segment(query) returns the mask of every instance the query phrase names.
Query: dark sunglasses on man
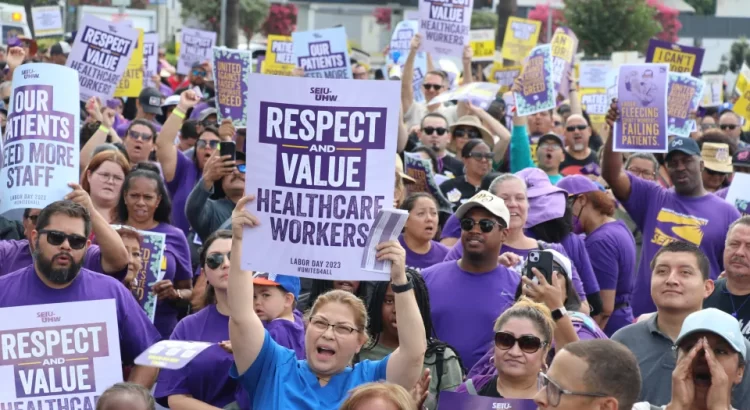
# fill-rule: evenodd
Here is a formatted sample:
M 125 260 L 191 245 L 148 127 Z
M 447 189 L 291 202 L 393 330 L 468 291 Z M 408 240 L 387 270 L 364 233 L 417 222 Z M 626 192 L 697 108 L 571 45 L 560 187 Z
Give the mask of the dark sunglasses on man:
M 738 125 L 732 124 L 724 124 L 720 125 L 721 130 L 725 130 L 723 131 L 729 130 L 733 130 L 738 127 Z
M 133 130 L 129 130 L 131 131 L 128 131 L 128 137 L 146 142 L 152 140 L 153 136 L 152 134 L 148 133 L 141 133 Z
M 499 222 L 488 219 L 482 219 L 477 222 L 470 218 L 465 218 L 460 221 L 460 226 L 463 231 L 471 231 L 475 225 L 479 224 L 480 230 L 484 233 L 489 233 L 497 226 L 501 229 L 504 227 Z
M 421 130 L 427 135 L 431 135 L 436 132 L 438 136 L 441 136 L 445 134 L 448 130 L 447 128 L 439 127 L 431 127 L 427 126 L 429 127 L 425 127 Z
M 565 131 L 570 132 L 575 132 L 573 131 L 578 130 L 582 131 L 588 128 L 588 126 L 583 124 L 579 125 L 571 126 L 567 126 Z
M 38 233 L 46 235 L 47 241 L 50 245 L 58 246 L 62 244 L 67 240 L 71 249 L 78 250 L 82 249 L 86 246 L 87 238 L 83 236 L 74 234 L 67 234 L 63 232 L 54 230 L 39 230 Z
M 423 85 L 424 89 L 429 91 L 431 88 L 435 91 L 439 91 L 443 86 L 440 84 L 434 84 L 424 83 Z

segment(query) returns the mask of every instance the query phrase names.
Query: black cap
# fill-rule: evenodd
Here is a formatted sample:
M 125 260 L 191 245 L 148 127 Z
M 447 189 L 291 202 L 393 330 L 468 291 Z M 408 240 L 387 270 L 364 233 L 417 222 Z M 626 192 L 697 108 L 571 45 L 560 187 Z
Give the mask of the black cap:
M 151 87 L 147 87 L 142 90 L 139 96 L 139 102 L 144 112 L 151 114 L 161 115 L 162 113 L 161 107 L 162 101 L 162 94 L 155 88 Z
M 60 42 L 56 43 L 50 47 L 50 54 L 51 56 L 56 55 L 64 55 L 66 56 L 70 54 L 71 48 L 69 44 L 65 42 Z
M 750 167 L 750 148 L 743 148 L 745 149 L 738 150 L 733 157 L 732 162 L 732 166 Z
M 685 137 L 675 137 L 669 144 L 668 152 L 665 159 L 669 159 L 670 155 L 674 152 L 680 152 L 692 156 L 700 156 L 701 152 L 698 145 L 693 139 Z
M 537 144 L 540 145 L 544 142 L 543 141 L 549 140 L 553 140 L 554 142 L 558 144 L 562 147 L 564 147 L 564 143 L 562 138 L 556 134 L 551 132 L 546 134 L 545 134 L 539 138 Z

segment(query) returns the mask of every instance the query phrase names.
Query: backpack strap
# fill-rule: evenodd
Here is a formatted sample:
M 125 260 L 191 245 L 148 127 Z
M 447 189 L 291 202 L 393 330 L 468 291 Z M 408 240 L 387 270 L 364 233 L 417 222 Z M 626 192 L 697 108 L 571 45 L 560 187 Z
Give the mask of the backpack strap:
M 468 379 L 465 383 L 467 389 L 467 393 L 470 395 L 474 395 L 474 396 L 478 395 L 476 388 L 473 383 L 472 379 Z

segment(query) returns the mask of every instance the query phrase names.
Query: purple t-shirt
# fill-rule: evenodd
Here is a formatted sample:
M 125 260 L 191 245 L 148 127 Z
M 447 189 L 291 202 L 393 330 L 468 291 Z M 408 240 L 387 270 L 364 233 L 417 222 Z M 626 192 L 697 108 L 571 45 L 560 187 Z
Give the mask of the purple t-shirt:
M 719 190 L 718 190 L 713 194 L 725 200 L 729 189 L 729 187 L 726 187 Z
M 177 162 L 173 180 L 166 183 L 172 203 L 171 221 L 173 225 L 182 230 L 185 236 L 189 234 L 190 225 L 185 213 L 185 208 L 188 196 L 201 176 L 201 172 L 194 161 L 179 151 L 177 153 Z
M 125 119 L 118 122 L 114 127 L 117 134 L 120 138 L 124 138 L 127 130 L 131 122 L 131 121 Z M 162 128 L 161 124 L 155 121 L 152 121 L 152 124 L 159 133 Z
M 522 273 L 529 251 L 540 249 L 538 248 L 528 249 L 522 250 L 503 245 L 500 250 L 500 254 L 511 252 L 517 255 L 521 258 L 521 262 L 517 265 L 510 268 L 513 271 L 518 275 Z M 573 274 L 572 281 L 577 294 L 578 294 L 582 301 L 586 301 L 586 294 L 583 285 L 576 269 L 575 265 L 572 265 Z M 445 261 L 452 261 L 460 259 L 463 254 L 463 249 L 462 242 L 459 240 L 448 253 L 445 258 Z M 559 244 L 549 243 L 544 243 L 543 247 L 546 248 L 553 249 L 568 257 L 567 253 L 563 246 Z
M 188 244 L 184 234 L 180 230 L 173 226 L 165 223 L 161 223 L 149 231 L 166 234 L 166 245 L 164 253 L 167 264 L 163 280 L 170 280 L 175 283 L 181 280 L 192 280 L 193 274 Z M 155 314 L 154 323 L 164 339 L 169 338 L 178 322 L 177 316 L 178 312 L 174 306 L 173 302 L 164 300 L 158 302 Z
M 210 305 L 195 314 L 187 316 L 178 323 L 171 335 L 170 340 L 197 341 L 215 343 L 197 356 L 183 368 L 179 370 L 162 369 L 159 374 L 154 396 L 161 406 L 168 407 L 167 399 L 171 395 L 190 395 L 194 398 L 210 405 L 221 408 L 235 401 L 235 394 L 238 386 L 235 380 L 228 376 L 233 362 L 233 355 L 225 351 L 218 343 L 229 340 L 229 317 L 222 314 L 217 310 L 216 305 Z
M 561 240 L 560 244 L 564 249 L 567 256 L 571 261 L 573 270 L 577 273 L 582 283 L 583 288 L 586 294 L 592 294 L 600 291 L 600 287 L 593 269 L 589 254 L 587 251 L 584 239 L 574 233 L 570 233 Z M 529 230 L 527 236 L 534 237 Z
M 614 221 L 602 225 L 586 237 L 585 244 L 600 287 L 604 290 L 615 290 L 615 299 L 614 303 L 615 309 L 610 317 L 604 330 L 608 337 L 624 326 L 634 323 L 631 302 L 635 277 L 635 269 L 636 253 L 634 236 L 623 221 Z
M 263 323 L 274 341 L 280 345 L 294 351 L 297 359 L 302 360 L 306 359 L 305 344 L 305 331 L 303 319 L 301 313 L 295 310 L 295 321 L 293 322 L 283 319 L 278 319 Z
M 17 270 L 25 268 L 33 264 L 33 259 L 28 240 L 12 240 L 0 241 L 0 272 L 0 276 L 4 276 Z M 87 250 L 83 260 L 82 267 L 95 272 L 109 274 L 108 272 L 104 272 L 101 261 L 101 252 L 99 246 L 95 245 L 91 245 Z M 123 270 L 110 274 L 121 281 L 127 273 L 127 266 Z
M 132 364 L 135 358 L 149 347 L 161 339 L 159 334 L 133 296 L 121 283 L 111 277 L 82 268 L 76 278 L 65 289 L 52 289 L 45 285 L 38 276 L 33 266 L 29 265 L 25 268 L 4 276 L 0 278 L 0 308 L 20 306 L 112 299 L 116 302 L 118 329 L 121 357 L 124 365 Z
M 621 202 L 643 235 L 642 253 L 633 294 L 633 313 L 636 317 L 645 313 L 655 312 L 656 308 L 651 297 L 650 287 L 651 277 L 650 263 L 657 251 L 665 244 L 679 240 L 695 244 L 705 253 L 710 263 L 711 278 L 715 279 L 723 270 L 723 253 L 728 226 L 740 216 L 738 210 L 714 194 L 708 194 L 701 197 L 688 197 L 679 195 L 672 190 L 665 189 L 653 182 L 641 179 L 628 173 L 631 186 L 630 198 Z
M 407 246 L 402 233 L 399 237 L 399 241 L 406 253 L 406 266 L 420 271 L 443 261 L 449 250 L 445 245 L 435 241 L 430 241 L 431 245 L 430 250 L 425 254 L 420 254 L 413 251 Z
M 438 338 L 454 347 L 462 359 L 465 367 L 470 368 L 478 361 L 491 345 L 494 336 L 493 325 L 498 316 L 514 303 L 514 296 L 520 281 L 519 275 L 502 266 L 483 274 L 474 274 L 462 270 L 456 261 L 448 261 L 433 266 L 422 271 L 423 276 L 430 296 L 431 315 L 435 331 Z
M 461 232 L 460 223 L 459 219 L 454 215 L 456 214 L 451 214 L 444 226 L 441 232 L 441 240 L 447 238 L 461 238 Z

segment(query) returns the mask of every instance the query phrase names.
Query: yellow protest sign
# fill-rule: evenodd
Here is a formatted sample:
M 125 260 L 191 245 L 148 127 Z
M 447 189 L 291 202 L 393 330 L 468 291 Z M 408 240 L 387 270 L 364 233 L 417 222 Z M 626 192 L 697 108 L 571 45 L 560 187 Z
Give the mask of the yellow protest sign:
M 495 31 L 490 29 L 491 30 L 470 30 L 470 46 L 472 47 L 473 53 L 472 61 L 493 61 L 495 56 Z
M 114 97 L 138 97 L 143 87 L 144 61 L 143 57 L 144 47 L 144 33 L 142 29 L 138 29 L 139 33 L 137 45 L 132 54 L 125 71 L 114 93 Z
M 492 67 L 488 81 L 499 84 L 501 85 L 500 94 L 510 91 L 514 81 L 520 74 L 522 70 L 522 66 L 516 66 L 504 67 L 502 63 L 498 62 L 495 62 Z
M 295 66 L 293 59 L 292 37 L 288 36 L 273 35 L 269 35 L 268 38 L 265 60 L 261 63 L 260 73 L 265 74 L 281 75 L 290 76 Z
M 655 63 L 668 63 L 670 66 L 669 71 L 681 73 L 690 73 L 695 77 L 700 77 L 700 70 L 704 52 L 703 48 L 685 46 L 654 39 L 650 39 L 649 46 L 646 55 L 646 62 Z
M 507 26 L 502 49 L 502 58 L 517 62 L 521 62 L 537 44 L 541 28 L 541 22 L 534 20 L 525 19 L 516 17 L 510 17 Z
M 597 127 L 605 124 L 607 114 L 609 107 L 607 103 L 607 93 L 606 88 L 583 88 L 579 90 L 579 94 L 581 101 L 581 106 L 588 114 L 591 120 L 593 126 Z
M 748 67 L 743 64 L 742 70 L 740 71 L 735 88 L 738 92 L 740 96 L 734 104 L 732 111 L 745 119 L 745 124 L 742 129 L 744 130 L 750 130 L 750 78 L 748 78 L 746 70 Z

